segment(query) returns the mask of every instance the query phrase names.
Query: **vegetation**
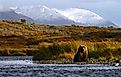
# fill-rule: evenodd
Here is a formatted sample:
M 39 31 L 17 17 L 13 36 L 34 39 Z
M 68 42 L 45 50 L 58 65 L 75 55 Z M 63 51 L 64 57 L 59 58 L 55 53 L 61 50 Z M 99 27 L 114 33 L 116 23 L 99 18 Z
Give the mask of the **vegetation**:
M 22 24 L 23 23 L 26 23 L 26 19 L 21 19 Z
M 72 44 L 69 43 L 65 44 L 67 43 L 63 44 L 60 45 L 56 43 L 52 44 L 54 45 L 50 45 L 48 46 L 44 45 L 40 46 L 38 52 L 34 55 L 33 60 L 50 60 L 63 59 L 70 59 L 70 60 L 74 57 L 73 53 L 75 52 L 73 51 L 77 51 L 74 49 L 78 49 L 74 47 L 77 47 Z
M 72 60 L 80 44 L 81 45 L 86 45 L 89 51 L 89 61 L 90 63 L 94 62 L 101 61 L 103 62 L 104 60 L 108 61 L 112 60 L 111 61 L 119 59 L 121 59 L 121 28 L 105 27 L 100 27 L 90 26 L 88 27 L 72 25 L 70 26 L 65 25 L 59 26 L 53 26 L 42 24 L 35 24 L 27 23 L 12 21 L 5 20 L 1 20 L 0 23 L 0 54 L 1 56 L 22 55 L 34 55 L 34 60 L 42 60 L 42 59 L 46 60 L 51 59 L 51 60 L 60 59 L 65 59 Z

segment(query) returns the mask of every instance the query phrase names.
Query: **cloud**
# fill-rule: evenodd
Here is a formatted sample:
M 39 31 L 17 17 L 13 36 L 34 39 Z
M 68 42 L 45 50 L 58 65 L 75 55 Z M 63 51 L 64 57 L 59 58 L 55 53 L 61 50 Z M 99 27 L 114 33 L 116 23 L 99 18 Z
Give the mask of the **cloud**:
M 3 7 L 1 4 L 0 7 L 0 11 L 10 11 L 10 8 L 8 7 Z

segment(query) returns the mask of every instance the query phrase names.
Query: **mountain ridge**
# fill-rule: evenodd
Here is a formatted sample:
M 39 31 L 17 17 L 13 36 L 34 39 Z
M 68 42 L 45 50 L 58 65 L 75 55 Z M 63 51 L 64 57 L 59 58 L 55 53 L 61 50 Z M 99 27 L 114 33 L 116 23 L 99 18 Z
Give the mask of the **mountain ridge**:
M 10 9 L 6 10 L 1 10 L 0 13 L 0 20 L 13 20 L 20 21 L 20 19 L 26 19 L 28 23 L 29 22 L 34 22 L 34 20 L 26 16 L 21 14 L 17 14 L 14 10 Z
M 31 7 L 27 6 L 19 8 L 18 7 L 13 9 L 16 13 L 25 15 L 32 18 L 33 19 L 38 23 L 48 24 L 57 25 L 59 24 L 60 25 L 68 24 L 66 25 L 71 24 L 73 24 L 73 21 L 69 19 L 61 14 L 52 9 L 45 6 L 37 5 L 39 6 L 29 6 Z
M 45 6 L 39 5 L 35 6 L 31 6 L 15 7 L 11 7 L 9 8 L 13 10 L 11 11 L 15 11 L 13 12 L 19 15 L 25 16 L 26 19 L 27 17 L 27 21 L 29 17 L 32 21 L 29 22 L 31 22 L 44 24 L 55 25 L 73 25 L 71 24 L 86 26 L 103 26 L 101 27 L 110 26 L 116 26 L 115 24 L 111 22 L 106 20 L 97 14 L 88 10 L 76 8 L 70 8 L 63 10 L 58 9 L 54 8 L 50 8 Z
M 103 18 L 99 15 L 95 13 L 85 9 L 73 8 L 68 8 L 70 9 L 58 10 L 57 9 L 58 12 L 72 20 L 78 24 L 91 25 L 107 25 L 109 24 L 112 25 L 110 24 L 114 25 L 115 25 L 115 24 Z

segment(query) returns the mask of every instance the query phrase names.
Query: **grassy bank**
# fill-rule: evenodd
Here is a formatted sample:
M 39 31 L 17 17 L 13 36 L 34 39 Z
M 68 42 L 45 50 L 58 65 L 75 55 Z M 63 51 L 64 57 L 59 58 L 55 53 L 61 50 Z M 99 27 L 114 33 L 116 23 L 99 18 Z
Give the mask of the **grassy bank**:
M 106 60 L 107 61 L 111 61 L 119 59 L 121 59 L 121 28 L 117 28 L 109 27 L 108 28 L 102 27 L 97 27 L 93 26 L 87 27 L 75 25 L 70 25 L 55 26 L 43 24 L 35 24 L 18 22 L 14 21 L 2 20 L 0 22 L 0 55 L 3 56 L 9 56 L 14 55 L 12 56 L 22 55 L 26 56 L 27 55 L 34 55 L 34 59 L 33 60 L 37 59 L 38 60 L 42 60 L 42 59 L 46 60 L 51 59 L 51 60 L 64 59 L 72 60 L 80 44 L 81 45 L 86 45 L 88 49 L 89 53 L 89 58 L 88 62 L 94 62 L 98 61 L 102 62 Z
M 61 44 L 57 44 L 56 42 L 56 44 L 48 45 L 49 46 L 45 45 L 41 45 L 39 48 L 39 49 L 35 55 L 34 54 L 33 60 L 63 60 L 61 59 L 65 60 L 66 59 L 71 61 L 69 62 L 73 62 L 73 60 L 75 53 L 76 53 L 78 48 L 80 44 L 88 46 L 87 47 L 89 52 L 88 63 L 106 63 L 113 62 L 117 60 L 121 60 L 121 43 L 117 42 L 90 42 L 76 41 L 74 42 Z
M 51 45 L 46 46 L 48 45 L 40 45 L 39 48 L 38 52 L 34 55 L 33 60 L 51 60 L 66 59 L 71 59 L 69 60 L 73 59 L 74 54 L 77 49 L 77 46 L 73 43 L 74 44 L 70 43 L 65 43 L 61 44 L 55 43 Z

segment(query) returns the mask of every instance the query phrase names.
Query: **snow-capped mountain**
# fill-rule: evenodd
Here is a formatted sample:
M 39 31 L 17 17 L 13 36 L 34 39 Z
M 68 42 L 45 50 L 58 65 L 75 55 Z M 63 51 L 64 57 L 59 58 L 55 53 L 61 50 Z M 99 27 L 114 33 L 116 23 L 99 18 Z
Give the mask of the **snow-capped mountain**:
M 57 10 L 58 12 L 72 20 L 78 24 L 89 25 L 96 25 L 100 26 L 111 25 L 116 25 L 114 24 L 113 23 L 106 20 L 100 16 L 95 13 L 88 10 L 75 8 L 68 8 L 70 9 L 61 10 Z
M 58 9 L 54 8 L 49 8 L 45 6 L 37 5 L 39 6 L 32 6 L 16 7 L 12 7 L 10 8 L 16 12 L 13 13 L 17 13 L 19 15 L 23 15 L 34 20 L 35 23 L 52 24 L 50 25 L 68 25 L 75 24 L 79 25 L 92 26 L 116 26 L 115 24 L 111 22 L 106 20 L 97 14 L 88 10 L 75 8 L 71 8 L 63 10 Z
M 6 10 L 0 9 L 0 20 L 15 20 L 19 21 L 21 19 L 25 19 L 29 22 L 34 22 L 34 20 L 28 17 L 21 14 L 18 14 L 13 11 L 14 10 L 8 9 Z
M 58 25 L 69 24 L 73 24 L 74 22 L 66 17 L 55 10 L 47 7 L 45 6 L 37 5 L 39 6 L 29 6 L 18 8 L 19 7 L 13 8 L 11 9 L 15 10 L 16 13 L 21 14 L 22 14 L 29 17 L 33 19 L 38 23 L 51 24 L 55 25 L 58 24 L 56 25 L 60 24 Z

